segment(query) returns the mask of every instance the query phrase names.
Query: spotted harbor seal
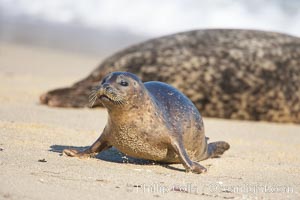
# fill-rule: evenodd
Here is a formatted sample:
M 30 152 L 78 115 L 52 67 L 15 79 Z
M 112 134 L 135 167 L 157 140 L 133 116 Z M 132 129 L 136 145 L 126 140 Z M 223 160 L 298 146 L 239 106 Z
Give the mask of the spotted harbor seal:
M 300 38 L 278 33 L 248 30 L 211 29 L 213 30 L 200 30 L 185 32 L 154 39 L 135 45 L 117 53 L 106 59 L 86 78 L 76 83 L 72 87 L 54 90 L 41 96 L 41 102 L 51 106 L 74 107 L 83 107 L 88 105 L 88 91 L 110 71 L 128 71 L 136 74 L 144 81 L 156 80 L 168 83 L 177 88 L 190 98 L 195 105 L 201 112 L 203 116 L 234 119 L 255 120 L 300 123 Z M 95 106 L 102 105 L 97 102 Z
M 155 81 L 143 83 L 136 75 L 126 72 L 113 72 L 105 77 L 93 94 L 91 98 L 93 102 L 97 99 L 108 109 L 108 121 L 101 135 L 92 146 L 82 152 L 71 149 L 65 149 L 64 153 L 70 156 L 79 157 L 85 157 L 102 151 L 113 146 L 122 152 L 132 157 L 156 161 L 166 163 L 182 163 L 187 170 L 196 173 L 206 172 L 206 168 L 194 161 L 200 161 L 209 158 L 219 156 L 229 149 L 229 144 L 225 142 L 216 142 L 208 144 L 204 132 L 204 128 L 202 118 L 195 106 L 186 96 L 170 85 L 160 82 Z

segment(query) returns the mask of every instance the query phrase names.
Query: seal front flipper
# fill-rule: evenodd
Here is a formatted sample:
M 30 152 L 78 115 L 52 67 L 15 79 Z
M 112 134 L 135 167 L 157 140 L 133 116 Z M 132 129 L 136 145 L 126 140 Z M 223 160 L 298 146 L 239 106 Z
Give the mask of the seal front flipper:
M 206 172 L 207 170 L 205 167 L 196 162 L 191 161 L 182 143 L 183 142 L 177 141 L 174 138 L 171 142 L 172 147 L 176 154 L 178 155 L 181 162 L 185 168 L 187 172 L 191 171 L 198 174 Z
M 99 138 L 88 148 L 85 150 L 80 152 L 75 149 L 64 149 L 62 153 L 68 156 L 73 157 L 86 158 L 91 157 L 94 155 L 111 147 L 106 140 L 104 136 L 104 134 L 101 134 Z

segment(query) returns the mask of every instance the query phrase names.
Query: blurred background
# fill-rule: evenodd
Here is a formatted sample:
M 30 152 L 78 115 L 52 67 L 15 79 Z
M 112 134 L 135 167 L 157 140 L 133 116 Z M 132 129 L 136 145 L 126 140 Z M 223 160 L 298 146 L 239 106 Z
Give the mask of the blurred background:
M 131 44 L 155 37 L 173 33 L 195 29 L 216 28 L 238 28 L 257 29 L 275 31 L 286 33 L 300 37 L 300 0 L 153 0 L 149 1 L 145 0 L 35 0 L 0 0 L 0 42 L 40 46 L 94 55 L 108 55 Z

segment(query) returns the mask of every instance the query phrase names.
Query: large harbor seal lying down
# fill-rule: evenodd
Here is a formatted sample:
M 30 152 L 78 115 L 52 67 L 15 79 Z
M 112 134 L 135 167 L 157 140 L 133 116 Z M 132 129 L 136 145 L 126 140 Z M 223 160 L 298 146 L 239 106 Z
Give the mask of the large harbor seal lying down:
M 122 152 L 132 157 L 151 160 L 166 163 L 182 163 L 187 171 L 191 171 L 195 173 L 201 173 L 207 170 L 197 162 L 208 158 L 220 156 L 229 148 L 229 144 L 225 142 L 216 142 L 207 144 L 207 139 L 205 136 L 203 122 L 200 114 L 191 101 L 183 94 L 171 86 L 164 83 L 155 81 L 143 83 L 138 77 L 133 74 L 126 72 L 115 72 L 106 76 L 91 97 L 92 101 L 99 99 L 108 111 L 108 121 L 101 135 L 91 147 L 82 152 L 79 152 L 73 149 L 65 149 L 64 153 L 70 156 L 77 157 L 85 157 L 102 151 L 113 146 Z
M 91 88 L 97 84 L 106 74 L 112 71 L 128 71 L 136 74 L 144 81 L 156 80 L 165 82 L 177 88 L 190 98 L 195 105 L 201 112 L 203 116 L 222 118 L 300 123 L 300 38 L 278 33 L 249 30 L 197 30 L 195 31 L 185 32 L 154 39 L 130 47 L 107 58 L 86 78 L 76 83 L 71 87 L 51 91 L 41 96 L 41 102 L 50 106 L 73 107 L 83 107 L 88 105 L 88 94 Z M 101 102 L 96 102 L 95 106 L 99 106 Z

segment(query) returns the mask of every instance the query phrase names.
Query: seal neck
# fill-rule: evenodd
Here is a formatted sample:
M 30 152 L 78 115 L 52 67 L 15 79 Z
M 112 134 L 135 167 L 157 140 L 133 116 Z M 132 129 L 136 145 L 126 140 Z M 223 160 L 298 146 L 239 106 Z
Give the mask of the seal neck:
M 114 121 L 116 120 L 119 121 L 126 121 L 130 120 L 130 121 L 134 120 L 137 115 L 141 116 L 145 114 L 149 115 L 156 114 L 157 116 L 157 111 L 159 111 L 158 107 L 154 98 L 147 90 L 143 90 L 146 92 L 141 93 L 135 97 L 131 99 L 127 103 L 123 105 L 119 105 L 112 108 L 107 108 L 108 114 L 110 119 Z

